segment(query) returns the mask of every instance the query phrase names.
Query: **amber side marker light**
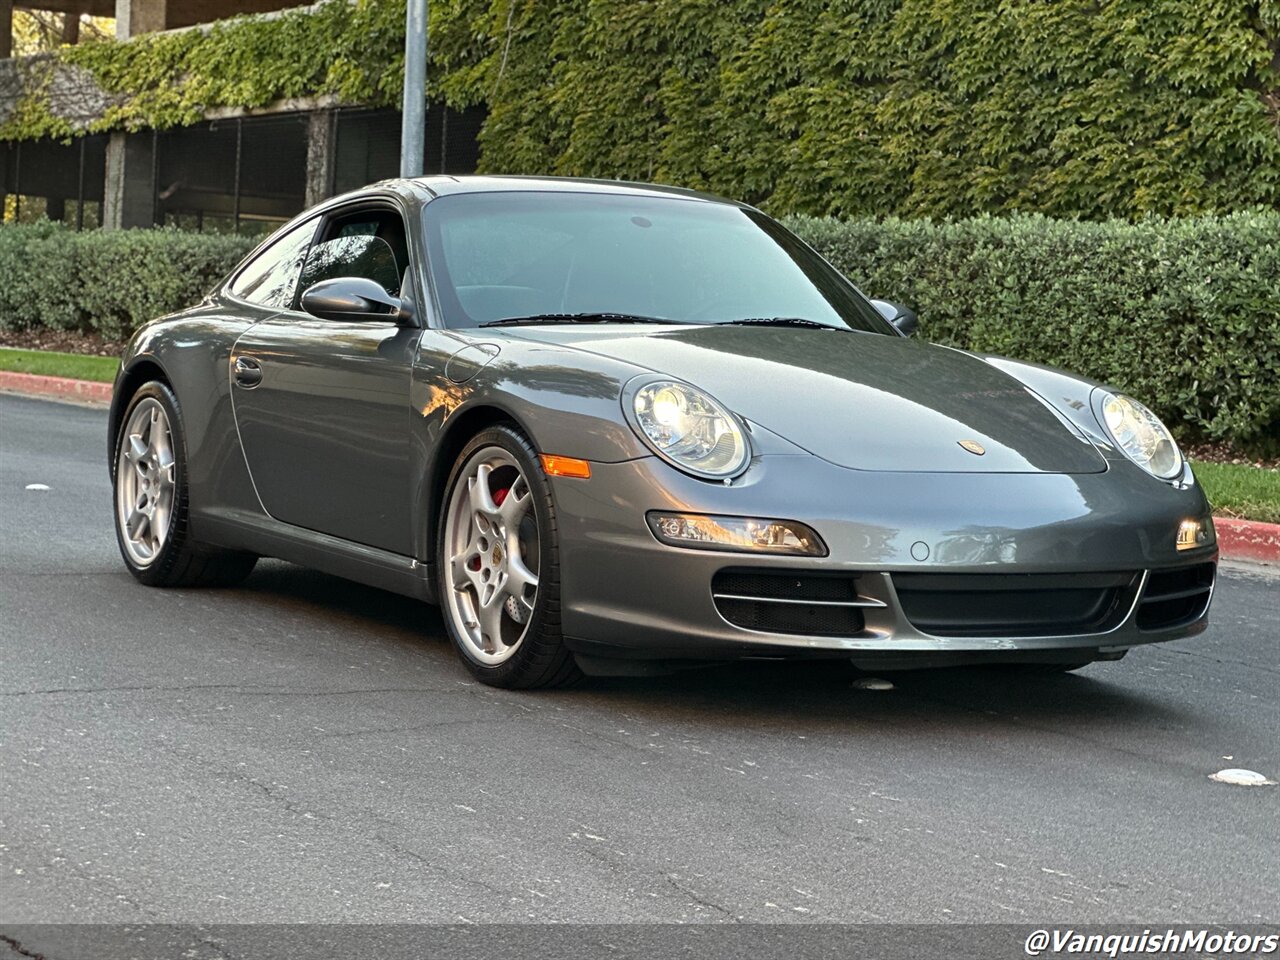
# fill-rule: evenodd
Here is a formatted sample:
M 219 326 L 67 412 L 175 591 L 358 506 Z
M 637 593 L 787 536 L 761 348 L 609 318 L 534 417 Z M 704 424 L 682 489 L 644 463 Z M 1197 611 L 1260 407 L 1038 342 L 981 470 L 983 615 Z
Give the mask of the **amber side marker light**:
M 585 460 L 541 453 L 540 458 L 542 466 L 547 475 L 586 479 L 590 478 L 591 474 L 590 463 Z

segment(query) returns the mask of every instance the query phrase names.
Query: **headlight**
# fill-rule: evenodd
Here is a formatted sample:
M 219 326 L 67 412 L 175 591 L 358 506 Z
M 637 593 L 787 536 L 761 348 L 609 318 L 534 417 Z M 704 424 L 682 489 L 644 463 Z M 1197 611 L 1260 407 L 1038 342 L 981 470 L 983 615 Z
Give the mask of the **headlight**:
M 707 394 L 689 385 L 669 380 L 661 380 L 647 383 L 635 393 L 632 402 L 635 422 L 641 435 L 656 452 L 679 468 L 702 477 L 717 479 L 731 478 L 741 472 L 749 460 L 749 446 L 742 428 L 735 417 Z
M 1101 409 L 1103 424 L 1118 447 L 1133 461 L 1156 477 L 1163 479 L 1172 479 L 1180 473 L 1183 463 L 1181 454 L 1171 434 L 1158 417 L 1138 401 L 1123 395 L 1105 393 L 1102 398 Z

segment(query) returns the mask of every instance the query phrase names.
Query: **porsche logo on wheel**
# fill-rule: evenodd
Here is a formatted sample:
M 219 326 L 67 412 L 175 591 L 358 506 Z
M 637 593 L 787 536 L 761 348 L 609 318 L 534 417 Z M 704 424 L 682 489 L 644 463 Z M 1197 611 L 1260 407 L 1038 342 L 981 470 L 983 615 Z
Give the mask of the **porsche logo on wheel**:
M 959 445 L 968 452 L 980 456 L 985 454 L 985 448 L 978 442 L 966 439 L 958 441 Z

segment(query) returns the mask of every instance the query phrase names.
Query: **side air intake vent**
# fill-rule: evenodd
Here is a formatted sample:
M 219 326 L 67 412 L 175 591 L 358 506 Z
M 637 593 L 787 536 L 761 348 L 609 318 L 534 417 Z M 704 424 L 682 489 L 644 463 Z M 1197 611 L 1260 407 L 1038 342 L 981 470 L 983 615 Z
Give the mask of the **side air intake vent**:
M 857 589 L 857 577 L 844 574 L 728 569 L 716 574 L 711 585 L 718 612 L 729 622 L 745 629 L 775 633 L 814 636 L 855 636 L 864 630 L 863 609 L 870 607 L 884 607 L 883 602 L 861 596 Z
M 1170 570 L 1155 570 L 1151 571 L 1137 611 L 1137 626 L 1143 630 L 1156 630 L 1180 626 L 1198 619 L 1206 609 L 1214 583 L 1215 565 L 1211 562 Z

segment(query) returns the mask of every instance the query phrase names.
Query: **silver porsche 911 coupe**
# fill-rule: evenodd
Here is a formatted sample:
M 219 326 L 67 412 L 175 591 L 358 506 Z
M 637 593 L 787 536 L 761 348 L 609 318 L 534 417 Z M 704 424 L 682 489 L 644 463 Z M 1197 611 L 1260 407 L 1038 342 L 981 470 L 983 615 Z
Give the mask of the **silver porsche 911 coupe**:
M 445 176 L 382 183 L 316 206 L 273 234 L 198 306 L 144 325 L 124 352 L 110 419 L 110 460 L 119 546 L 128 569 L 145 585 L 231 584 L 247 576 L 259 556 L 277 557 L 438 604 L 462 660 L 480 681 L 509 688 L 564 684 L 584 674 L 642 674 L 743 657 L 831 657 L 878 670 L 988 662 L 1054 671 L 1122 657 L 1131 646 L 1187 636 L 1205 629 L 1218 552 L 1204 495 L 1165 426 L 1138 401 L 1070 373 L 911 340 L 914 313 L 867 297 L 804 243 L 757 209 L 689 191 L 615 182 Z

